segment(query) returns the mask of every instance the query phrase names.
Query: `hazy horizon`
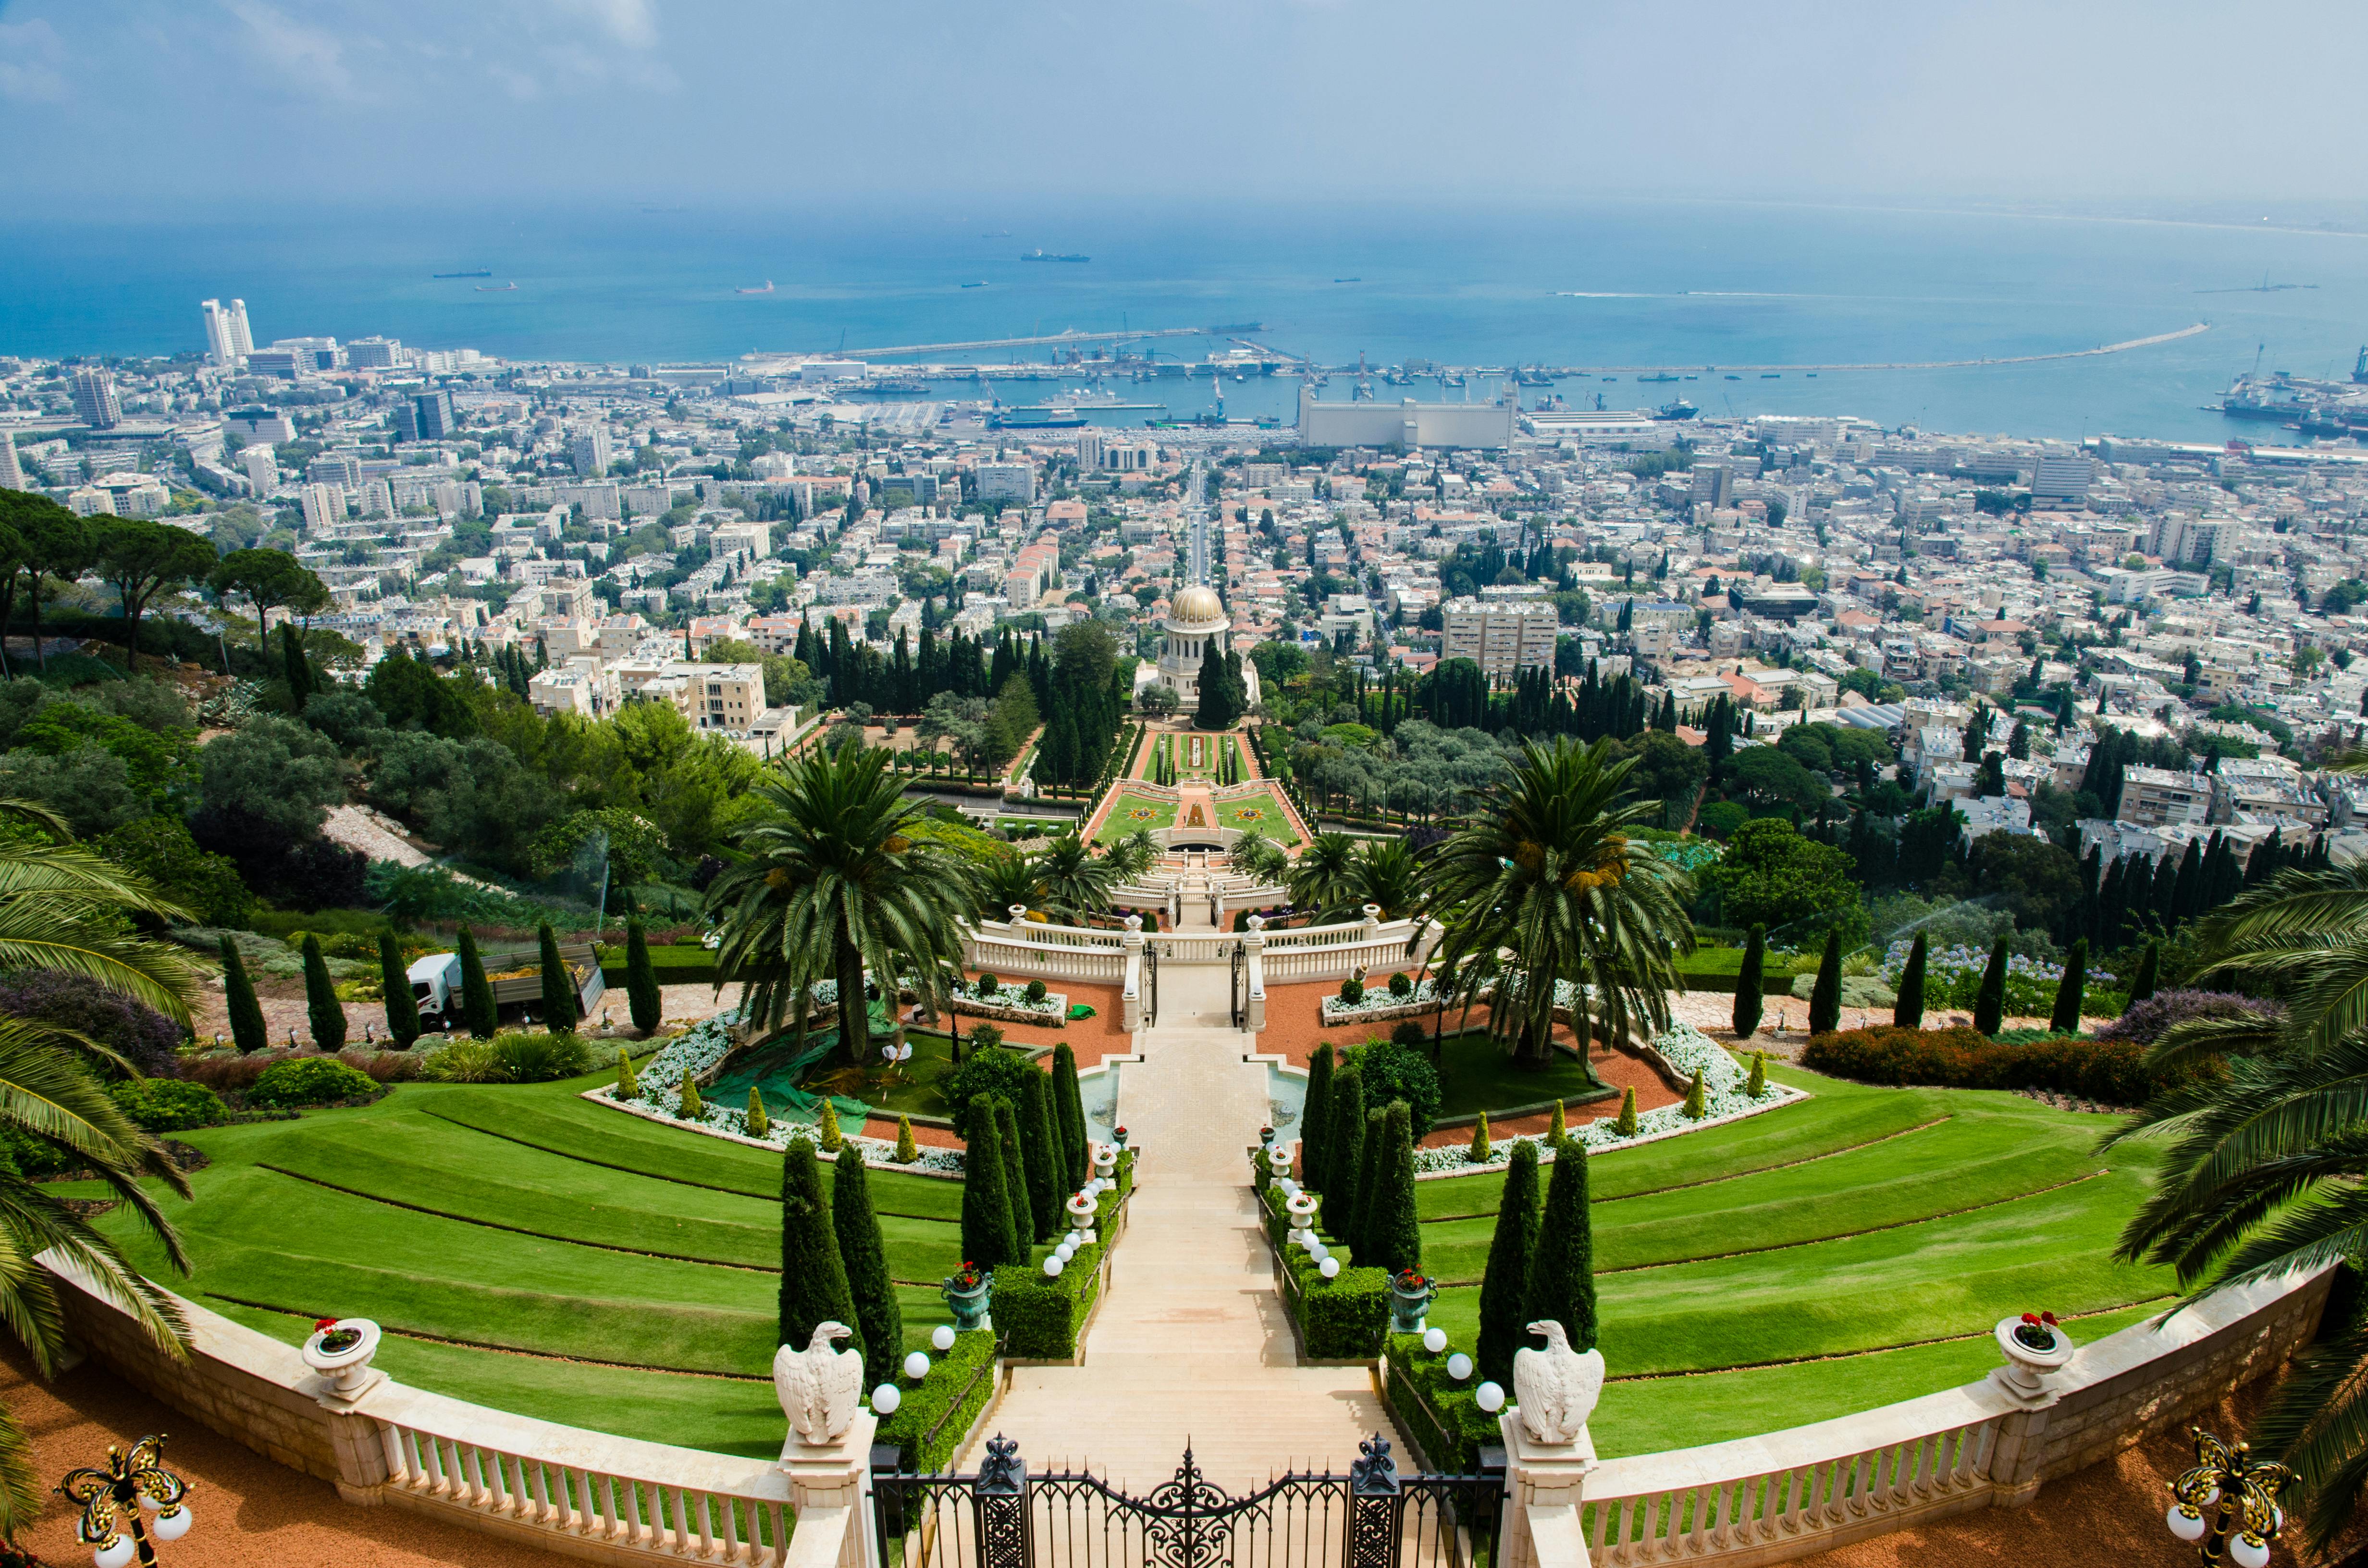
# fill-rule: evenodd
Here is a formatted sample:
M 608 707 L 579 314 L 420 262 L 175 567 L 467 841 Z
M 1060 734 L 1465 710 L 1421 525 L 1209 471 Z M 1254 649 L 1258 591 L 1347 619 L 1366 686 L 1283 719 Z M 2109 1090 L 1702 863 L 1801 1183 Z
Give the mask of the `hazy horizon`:
M 0 178 L 27 222 L 328 206 L 620 201 L 734 209 L 873 201 L 1075 202 L 1142 207 L 1215 201 L 1552 206 L 1648 197 L 1920 207 L 1975 201 L 2038 213 L 2368 230 L 2368 204 L 2309 150 L 2340 146 L 2368 13 L 2322 3 L 2283 7 L 2264 27 L 2192 5 L 1768 7 L 1713 0 L 1678 11 L 1525 1 L 1446 8 L 1391 0 L 1163 0 L 1119 12 L 1053 0 L 995 6 L 906 3 L 774 8 L 668 0 L 415 0 L 396 13 L 356 0 L 0 0 L 0 134 L 16 153 Z

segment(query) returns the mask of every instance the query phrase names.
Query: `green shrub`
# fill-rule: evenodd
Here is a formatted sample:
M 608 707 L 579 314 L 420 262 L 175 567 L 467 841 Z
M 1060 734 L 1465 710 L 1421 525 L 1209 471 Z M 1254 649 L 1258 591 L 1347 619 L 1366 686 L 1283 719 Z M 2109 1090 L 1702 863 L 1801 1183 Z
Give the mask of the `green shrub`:
M 1031 1004 L 1040 1004 L 1044 1000 L 1047 994 L 1047 988 L 1042 979 L 1032 979 L 1028 982 L 1023 994 L 1027 1001 Z
M 874 1441 L 899 1449 L 902 1470 L 917 1473 L 940 1471 L 953 1459 L 954 1449 L 995 1390 L 995 1332 L 982 1330 L 957 1335 L 953 1347 L 940 1357 L 934 1354 L 930 1370 L 916 1382 L 898 1372 L 895 1380 L 903 1398 L 896 1411 L 880 1424 Z
M 1411 977 L 1403 971 L 1395 971 L 1389 976 L 1388 986 L 1391 996 L 1403 1000 L 1411 996 L 1414 990 L 1414 983 Z
M 1447 1374 L 1446 1364 L 1455 1346 L 1434 1355 L 1423 1348 L 1420 1335 L 1389 1335 L 1386 1343 L 1388 1376 L 1383 1387 L 1384 1400 L 1395 1422 L 1418 1450 L 1423 1467 L 1435 1472 L 1466 1474 L 1478 1471 L 1480 1447 L 1501 1441 L 1498 1418 L 1480 1410 L 1474 1394 L 1482 1375 L 1478 1369 L 1459 1384 Z
M 970 1109 L 973 1102 L 985 1096 L 997 1096 L 1017 1106 L 1024 1098 L 1026 1077 L 1039 1071 L 1019 1052 L 987 1049 L 972 1051 L 959 1069 L 940 1082 L 940 1091 L 956 1131 L 968 1140 Z
M 1343 981 L 1338 993 L 1340 1000 L 1346 1005 L 1354 1006 L 1361 1002 L 1364 995 L 1364 986 L 1360 981 L 1351 978 Z
M 333 1058 L 313 1057 L 282 1062 L 266 1069 L 245 1093 L 248 1105 L 287 1108 L 326 1105 L 377 1097 L 381 1091 L 370 1076 Z
M 421 1068 L 421 1076 L 434 1081 L 461 1083 L 489 1083 L 501 1081 L 503 1068 L 492 1042 L 469 1037 L 455 1038 L 426 1053 Z
M 1000 988 L 1000 980 L 991 972 L 983 972 L 976 978 L 975 988 L 978 995 L 985 997 L 992 997 L 996 994 Z
M 1992 1040 L 1973 1028 L 1914 1030 L 1879 1028 L 1814 1035 L 1804 1052 L 1801 1064 L 1810 1070 L 1860 1082 L 1894 1085 L 1911 1084 L 1972 1089 L 2045 1089 L 2110 1105 L 2137 1107 L 2180 1076 L 2150 1072 L 2145 1065 L 2146 1049 L 2134 1042 L 2053 1036 L 2024 1043 Z
M 1027 1359 L 1069 1360 L 1076 1355 L 1081 1331 L 1098 1297 L 1105 1240 L 1079 1248 L 1058 1278 L 1047 1278 L 1036 1263 L 1010 1262 L 996 1267 L 992 1312 L 997 1333 L 1006 1336 L 1006 1356 Z M 1117 1209 L 1132 1191 L 1134 1155 L 1131 1150 L 1121 1155 L 1116 1188 L 1097 1198 L 1097 1233 L 1107 1237 Z
M 1412 1047 L 1392 1041 L 1372 1040 L 1352 1052 L 1360 1070 L 1367 1107 L 1383 1108 L 1395 1101 L 1404 1101 L 1409 1106 L 1412 1139 L 1418 1144 L 1434 1125 L 1442 1102 L 1438 1071 L 1427 1056 Z
M 142 1078 L 110 1085 L 109 1093 L 138 1128 L 153 1132 L 167 1132 L 214 1125 L 225 1119 L 225 1105 L 213 1090 L 202 1085 L 174 1079 Z
M 1390 1036 L 1390 1043 L 1410 1049 L 1426 1049 L 1429 1042 L 1429 1033 L 1421 1023 L 1413 1019 L 1406 1019 L 1395 1025 Z
M 1379 1354 L 1386 1330 L 1389 1310 L 1388 1275 L 1379 1267 L 1343 1267 L 1335 1278 L 1326 1281 L 1302 1247 L 1290 1247 L 1286 1261 L 1295 1297 L 1294 1311 L 1305 1353 L 1312 1359 L 1368 1359 Z
M 513 1032 L 497 1036 L 491 1043 L 502 1071 L 501 1081 L 523 1084 L 539 1083 L 576 1076 L 591 1070 L 591 1052 L 581 1038 L 572 1033 Z

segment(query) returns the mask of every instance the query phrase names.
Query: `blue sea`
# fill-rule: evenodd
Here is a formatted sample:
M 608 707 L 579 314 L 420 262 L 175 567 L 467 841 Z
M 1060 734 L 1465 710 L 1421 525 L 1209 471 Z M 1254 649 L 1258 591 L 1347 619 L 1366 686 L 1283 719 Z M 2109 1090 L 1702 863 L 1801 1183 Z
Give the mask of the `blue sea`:
M 884 199 L 870 210 L 762 213 L 625 207 L 526 211 L 286 210 L 268 219 L 17 226 L 0 253 L 0 354 L 157 354 L 201 348 L 200 298 L 245 299 L 257 339 L 384 334 L 418 347 L 470 347 L 505 357 L 617 361 L 720 361 L 739 354 L 1258 323 L 1260 333 L 1161 339 L 1136 347 L 1196 361 L 1238 335 L 1329 364 L 1661 365 L 1697 370 L 1681 389 L 1590 376 L 1556 383 L 1571 406 L 1642 407 L 1681 390 L 1709 413 L 1826 412 L 1930 429 L 2074 437 L 2107 433 L 2205 440 L 2272 434 L 2204 411 L 2237 373 L 2260 367 L 2343 379 L 2368 335 L 2368 239 L 2353 233 L 2054 216 L 1672 201 L 1603 203 L 1539 212 L 1441 207 L 954 209 Z M 2055 353 L 2172 332 L 2199 321 L 2205 334 L 2118 355 L 2013 366 L 1745 375 L 1734 381 L 1701 366 L 1934 361 Z M 1213 405 L 1207 379 L 1110 388 L 1182 416 Z M 1225 383 L 1230 413 L 1290 415 L 1295 380 Z M 1466 389 L 1376 387 L 1380 396 L 1487 397 L 1497 384 L 1475 377 Z M 1036 248 L 1090 256 L 1084 264 L 1023 262 Z M 492 278 L 436 280 L 431 273 L 480 269 Z

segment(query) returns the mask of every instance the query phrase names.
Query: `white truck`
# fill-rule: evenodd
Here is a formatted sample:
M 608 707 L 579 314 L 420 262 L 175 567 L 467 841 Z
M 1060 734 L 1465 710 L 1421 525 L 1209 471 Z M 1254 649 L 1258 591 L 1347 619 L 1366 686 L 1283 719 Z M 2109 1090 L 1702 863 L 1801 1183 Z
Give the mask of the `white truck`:
M 406 970 L 417 1009 L 423 1018 L 460 1017 L 463 974 L 457 951 L 424 955 Z M 488 976 L 505 976 L 491 981 L 496 1009 L 540 1005 L 542 994 L 539 949 L 480 955 Z M 605 993 L 605 982 L 595 950 L 589 944 L 563 945 L 558 952 L 575 993 L 579 1016 L 589 1017 Z

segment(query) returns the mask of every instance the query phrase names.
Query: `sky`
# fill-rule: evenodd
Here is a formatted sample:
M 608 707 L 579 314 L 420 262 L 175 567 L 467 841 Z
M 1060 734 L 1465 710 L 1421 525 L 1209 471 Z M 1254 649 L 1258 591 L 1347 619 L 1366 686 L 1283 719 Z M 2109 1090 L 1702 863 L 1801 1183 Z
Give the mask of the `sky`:
M 0 0 L 0 183 L 19 218 L 339 204 L 490 202 L 585 197 L 756 205 L 1014 193 L 1122 207 L 1228 199 L 1565 203 L 1606 195 L 2110 206 L 2175 215 L 2348 212 L 2368 227 L 2368 193 L 2350 145 L 2368 6 L 2308 0 L 2261 10 L 2173 0 L 1614 4 L 1588 0 Z

